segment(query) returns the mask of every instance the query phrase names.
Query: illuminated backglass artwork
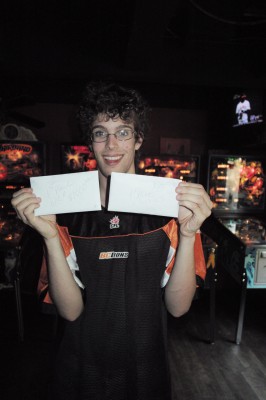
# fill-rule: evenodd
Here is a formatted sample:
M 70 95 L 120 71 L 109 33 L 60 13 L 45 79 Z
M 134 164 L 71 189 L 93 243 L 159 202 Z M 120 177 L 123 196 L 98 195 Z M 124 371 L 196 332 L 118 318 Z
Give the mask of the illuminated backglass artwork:
M 199 163 L 199 156 L 187 156 L 167 155 L 151 156 L 147 155 L 140 158 L 137 163 L 137 169 L 140 174 L 163 177 L 178 179 L 184 180 L 188 182 L 194 182 L 194 183 L 198 181 Z
M 265 202 L 265 173 L 264 160 L 260 157 L 252 156 L 226 156 L 214 155 L 209 157 L 209 165 L 208 188 L 209 194 L 214 205 L 214 210 L 238 212 L 252 211 L 263 211 Z
M 17 142 L 0 142 L 0 184 L 17 183 L 28 183 L 30 177 L 43 175 L 45 170 L 44 145 L 39 142 Z
M 63 173 L 82 172 L 89 171 L 93 171 L 97 169 L 97 163 L 94 157 L 93 153 L 87 145 L 77 144 L 61 144 L 61 168 Z

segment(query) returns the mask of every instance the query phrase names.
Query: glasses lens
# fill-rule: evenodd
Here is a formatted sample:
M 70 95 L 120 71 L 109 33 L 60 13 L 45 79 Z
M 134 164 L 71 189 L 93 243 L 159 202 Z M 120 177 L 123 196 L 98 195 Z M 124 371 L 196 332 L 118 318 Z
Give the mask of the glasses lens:
M 93 131 L 92 134 L 92 140 L 95 142 L 103 142 L 107 140 L 108 134 L 108 133 L 102 130 L 96 129 L 98 130 Z
M 128 140 L 132 138 L 133 134 L 133 130 L 130 128 L 124 128 L 116 132 L 116 134 L 115 134 L 118 140 Z

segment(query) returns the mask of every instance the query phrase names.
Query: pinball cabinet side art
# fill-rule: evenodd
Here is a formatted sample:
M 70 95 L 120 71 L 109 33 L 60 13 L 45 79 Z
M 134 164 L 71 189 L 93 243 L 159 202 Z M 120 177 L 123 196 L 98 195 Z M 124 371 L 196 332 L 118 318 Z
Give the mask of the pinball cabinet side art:
M 266 289 L 266 247 L 265 204 L 265 171 L 266 161 L 263 156 L 239 155 L 209 155 L 207 189 L 214 205 L 213 216 L 203 227 L 203 232 L 213 239 L 217 244 L 216 262 L 219 267 L 224 268 L 235 281 L 239 284 L 241 289 L 239 311 L 235 339 L 236 344 L 241 344 L 246 300 L 246 289 Z
M 14 141 L 10 142 L 2 141 L 0 143 L 0 294 L 7 290 L 15 292 L 17 311 L 19 339 L 22 340 L 24 335 L 22 308 L 21 303 L 21 285 L 23 277 L 23 284 L 26 290 L 36 281 L 35 277 L 39 274 L 38 267 L 34 265 L 34 257 L 29 257 L 27 266 L 23 261 L 21 255 L 27 242 L 29 256 L 33 252 L 34 242 L 30 242 L 24 238 L 29 236 L 29 232 L 25 229 L 25 225 L 20 221 L 11 205 L 11 199 L 14 192 L 26 187 L 30 187 L 29 178 L 33 176 L 45 175 L 45 146 L 43 143 L 34 141 L 30 142 L 25 141 L 21 142 Z

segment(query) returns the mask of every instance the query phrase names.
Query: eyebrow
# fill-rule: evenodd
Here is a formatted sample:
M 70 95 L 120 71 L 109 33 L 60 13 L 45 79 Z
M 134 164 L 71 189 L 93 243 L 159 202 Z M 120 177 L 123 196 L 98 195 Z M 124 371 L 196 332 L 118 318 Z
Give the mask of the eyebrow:
M 115 129 L 128 128 L 126 127 L 133 129 L 135 128 L 129 125 L 123 124 L 124 125 L 120 125 Z M 101 128 L 105 130 L 107 130 L 107 128 L 105 126 L 101 125 L 96 125 L 92 127 L 92 131 L 93 130 L 96 128 Z

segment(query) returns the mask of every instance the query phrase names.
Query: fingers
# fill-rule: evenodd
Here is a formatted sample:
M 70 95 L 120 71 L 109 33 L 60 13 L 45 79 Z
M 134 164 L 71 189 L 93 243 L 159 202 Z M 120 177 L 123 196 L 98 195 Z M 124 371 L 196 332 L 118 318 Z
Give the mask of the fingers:
M 179 211 L 178 218 L 180 226 L 180 231 L 183 236 L 189 237 L 197 232 L 205 219 L 211 214 L 211 210 L 213 205 L 208 195 L 202 185 L 183 182 L 178 185 L 176 189 L 176 197 L 179 202 Z
M 32 189 L 28 188 L 24 188 L 19 191 L 14 193 L 12 198 L 11 203 L 17 214 L 18 218 L 22 220 L 25 223 L 29 225 L 31 224 L 31 221 L 34 216 L 34 210 L 39 207 L 40 202 L 40 198 L 37 198 L 33 192 Z
M 27 205 L 25 205 L 21 211 L 19 210 L 21 218 L 23 222 L 32 225 L 33 219 L 35 218 L 34 211 L 35 209 L 39 207 L 39 203 L 36 202 L 36 200 L 35 200 Z
M 42 235 L 44 239 L 52 239 L 59 235 L 58 234 L 56 223 L 56 215 L 35 216 L 34 210 L 40 206 L 41 199 L 37 197 L 30 188 L 26 188 L 14 193 L 11 203 L 15 210 L 19 218 L 26 224 L 30 226 L 36 230 Z
M 213 207 L 213 203 L 211 201 L 209 196 L 202 185 L 190 183 L 183 182 L 178 185 L 176 189 L 177 196 L 176 197 L 179 202 L 179 204 L 184 206 L 196 213 L 201 212 L 205 217 L 210 215 Z
M 13 202 L 13 198 L 14 199 L 24 194 L 25 193 L 31 193 L 32 195 L 33 191 L 32 188 L 22 188 L 24 189 L 20 189 L 19 191 L 13 193 L 12 203 Z

